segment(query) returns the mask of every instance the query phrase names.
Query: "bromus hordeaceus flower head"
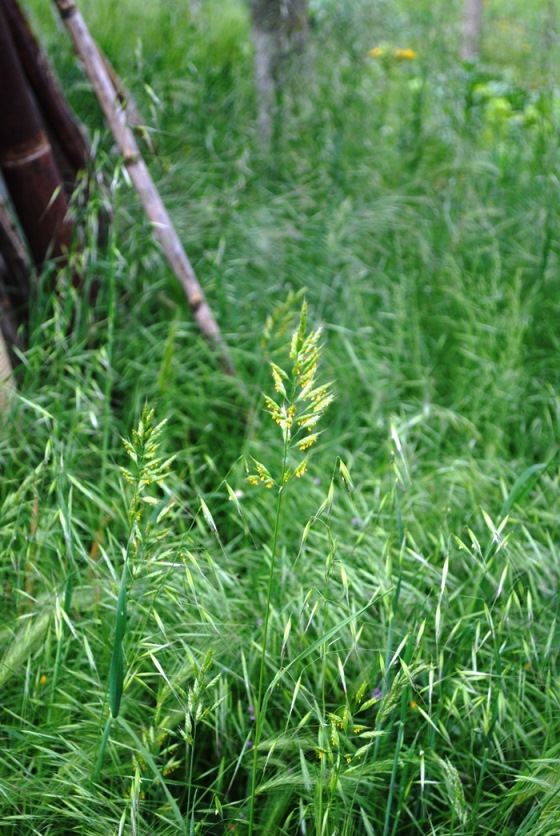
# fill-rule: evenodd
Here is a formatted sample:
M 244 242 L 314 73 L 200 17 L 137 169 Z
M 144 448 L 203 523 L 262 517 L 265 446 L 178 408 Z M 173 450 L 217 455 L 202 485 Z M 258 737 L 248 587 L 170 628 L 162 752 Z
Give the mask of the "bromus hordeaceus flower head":
M 264 484 L 267 488 L 286 485 L 293 477 L 300 478 L 307 471 L 307 450 L 316 443 L 320 435 L 318 425 L 327 408 L 334 399 L 331 383 L 317 384 L 316 378 L 321 350 L 320 340 L 322 331 L 320 327 L 306 335 L 307 305 L 304 300 L 301 312 L 299 326 L 293 333 L 289 355 L 292 365 L 290 373 L 272 361 L 270 365 L 276 396 L 264 395 L 266 410 L 281 430 L 284 450 L 281 472 L 278 479 L 274 479 L 264 464 L 254 459 L 246 463 L 247 480 L 252 484 Z
M 128 506 L 129 534 L 124 556 L 115 614 L 113 641 L 108 685 L 110 714 L 107 720 L 94 771 L 94 779 L 98 779 L 109 737 L 112 721 L 119 716 L 126 670 L 124 648 L 128 618 L 128 588 L 131 564 L 144 556 L 149 530 L 144 518 L 146 506 L 157 504 L 157 500 L 147 493 L 147 488 L 164 480 L 175 457 L 166 458 L 158 456 L 162 432 L 167 420 L 154 425 L 154 410 L 146 405 L 137 428 L 132 434 L 132 440 L 123 439 L 124 447 L 131 461 L 130 469 L 121 468 L 123 479 L 134 487 Z
M 289 355 L 292 364 L 289 372 L 272 361 L 270 365 L 275 392 L 273 397 L 264 395 L 266 410 L 281 430 L 283 443 L 281 467 L 276 479 L 264 464 L 253 458 L 246 465 L 247 480 L 252 484 L 262 484 L 268 488 L 277 487 L 276 513 L 272 539 L 266 602 L 264 615 L 258 685 L 258 690 L 253 703 L 256 723 L 252 751 L 251 789 L 248 836 L 252 836 L 255 818 L 255 802 L 257 791 L 257 779 L 258 757 L 265 717 L 264 685 L 272 593 L 284 490 L 290 481 L 300 478 L 307 471 L 308 451 L 317 441 L 320 435 L 318 424 L 333 398 L 331 383 L 318 384 L 316 379 L 321 351 L 321 327 L 306 335 L 307 317 L 307 304 L 303 301 L 298 328 L 294 331 L 291 341 Z

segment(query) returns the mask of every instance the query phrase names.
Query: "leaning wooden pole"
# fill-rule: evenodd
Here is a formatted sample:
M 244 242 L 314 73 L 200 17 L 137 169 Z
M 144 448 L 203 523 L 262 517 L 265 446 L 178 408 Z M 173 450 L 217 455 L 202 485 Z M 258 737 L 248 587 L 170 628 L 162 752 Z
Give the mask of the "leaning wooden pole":
M 98 48 L 100 53 L 100 57 L 105 67 L 116 94 L 125 111 L 126 119 L 128 125 L 135 130 L 151 152 L 155 152 L 155 145 L 150 135 L 146 129 L 146 122 L 142 117 L 134 100 L 109 60 L 105 54 Z
M 227 373 L 234 374 L 233 364 L 219 328 L 192 267 L 140 152 L 132 131 L 127 123 L 125 108 L 119 100 L 96 45 L 79 10 L 73 0 L 54 0 L 64 22 L 70 34 L 76 51 L 84 64 L 86 72 L 99 101 L 123 159 L 131 180 L 138 194 L 144 209 L 153 226 L 153 231 L 183 288 L 193 316 L 204 336 L 222 355 L 224 368 Z

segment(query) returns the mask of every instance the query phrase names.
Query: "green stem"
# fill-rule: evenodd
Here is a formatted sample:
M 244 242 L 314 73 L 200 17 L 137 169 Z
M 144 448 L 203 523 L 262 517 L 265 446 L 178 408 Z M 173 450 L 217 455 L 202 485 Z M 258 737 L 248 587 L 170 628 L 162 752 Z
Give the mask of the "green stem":
M 106 351 L 107 367 L 105 372 L 103 429 L 102 442 L 102 469 L 101 476 L 102 490 L 104 490 L 106 481 L 110 434 L 111 430 L 111 402 L 113 382 L 113 360 L 115 313 L 116 283 L 115 270 L 111 269 L 109 276 L 109 291 L 107 321 L 107 336 Z
M 97 783 L 100 774 L 105 752 L 109 738 L 112 724 L 112 717 L 109 713 L 106 723 L 98 754 L 92 778 L 93 783 Z
M 263 628 L 263 635 L 259 674 L 259 680 L 257 698 L 255 706 L 256 712 L 256 721 L 253 745 L 253 757 L 252 764 L 249 821 L 249 827 L 248 832 L 249 836 L 253 834 L 255 806 L 258 751 L 265 718 L 265 711 L 261 712 L 262 701 L 264 692 L 264 683 L 266 663 L 266 650 L 270 616 L 272 593 L 276 555 L 280 524 L 282 503 L 288 451 L 288 446 L 285 442 L 281 475 L 281 486 L 279 490 L 277 502 L 275 523 L 273 535 L 265 612 Z
M 390 826 L 393 797 L 396 784 L 400 755 L 403 743 L 408 699 L 407 689 L 405 689 L 401 696 L 401 704 L 400 719 L 398 722 L 398 731 L 389 786 L 388 796 L 385 809 L 385 816 L 383 832 L 383 836 L 387 836 Z
M 47 713 L 47 723 L 50 727 L 52 720 L 55 699 L 61 662 L 63 633 L 63 626 L 61 622 L 60 631 L 57 640 L 56 654 L 51 686 L 49 703 Z
M 190 818 L 192 823 L 194 820 L 194 809 L 191 809 L 192 792 L 194 769 L 194 753 L 196 730 L 196 721 L 193 720 L 192 737 L 191 743 L 186 745 L 190 746 L 187 760 L 188 766 L 188 777 L 187 800 L 187 814 Z

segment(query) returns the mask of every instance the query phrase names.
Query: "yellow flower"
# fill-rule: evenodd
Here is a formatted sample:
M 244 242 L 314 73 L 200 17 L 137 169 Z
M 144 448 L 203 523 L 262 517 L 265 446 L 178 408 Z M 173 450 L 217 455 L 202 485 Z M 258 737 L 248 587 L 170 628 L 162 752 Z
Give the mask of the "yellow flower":
M 405 60 L 414 60 L 416 57 L 416 52 L 411 49 L 407 48 L 405 49 L 395 49 L 394 54 L 395 58 Z
M 306 472 L 307 464 L 307 460 L 304 459 L 298 466 L 296 469 L 294 474 L 296 478 L 301 478 L 304 474 Z
M 316 441 L 319 436 L 319 433 L 314 433 L 302 439 L 298 444 L 298 448 L 301 452 L 312 446 Z
M 384 54 L 384 49 L 380 47 L 376 47 L 369 50 L 368 55 L 375 58 L 380 57 Z
M 40 684 L 46 684 L 48 680 L 48 678 L 47 676 L 43 674 L 40 678 Z

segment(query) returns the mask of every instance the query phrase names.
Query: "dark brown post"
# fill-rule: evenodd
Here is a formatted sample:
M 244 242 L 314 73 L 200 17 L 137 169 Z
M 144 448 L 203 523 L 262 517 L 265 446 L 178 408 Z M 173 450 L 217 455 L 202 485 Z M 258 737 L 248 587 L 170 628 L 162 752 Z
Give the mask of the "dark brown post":
M 17 318 L 21 319 L 29 300 L 30 288 L 34 283 L 35 279 L 32 268 L 27 255 L 3 198 L 0 193 L 0 244 L 1 264 L 0 277 L 9 297 L 10 307 L 15 313 Z M 10 343 L 14 343 L 15 339 L 9 339 Z
M 19 59 L 50 132 L 56 136 L 57 141 L 75 180 L 77 173 L 86 168 L 88 160 L 88 145 L 61 91 L 52 71 L 50 63 L 31 30 L 22 10 L 19 6 L 17 0 L 0 0 L 0 4 L 4 6 L 4 10 Z
M 12 202 L 29 244 L 35 264 L 41 266 L 49 252 L 56 258 L 69 250 L 72 236 L 72 225 L 67 218 L 67 202 L 62 189 L 61 177 L 54 160 L 50 144 L 42 126 L 37 106 L 28 88 L 23 70 L 16 51 L 2 1 L 0 5 L 0 120 L 0 165 Z

